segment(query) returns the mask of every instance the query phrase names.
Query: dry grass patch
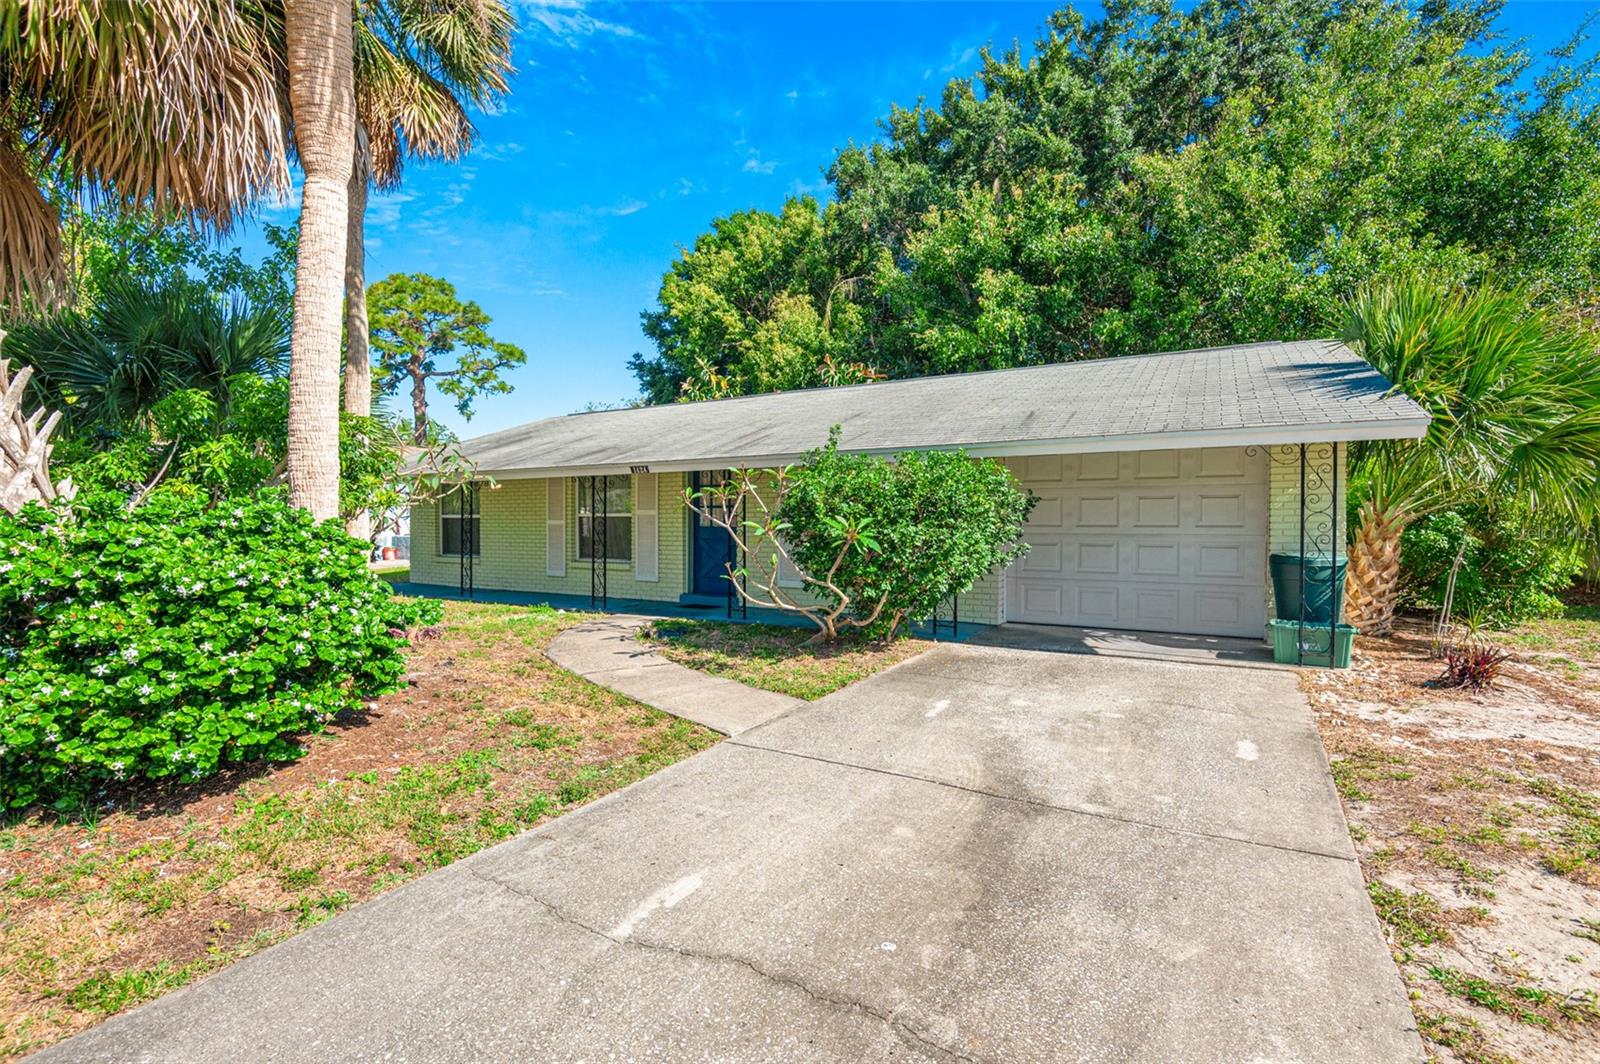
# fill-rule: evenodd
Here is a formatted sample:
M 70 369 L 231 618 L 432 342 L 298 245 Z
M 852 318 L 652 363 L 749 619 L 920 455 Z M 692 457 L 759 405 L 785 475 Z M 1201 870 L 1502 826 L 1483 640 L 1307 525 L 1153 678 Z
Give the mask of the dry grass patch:
M 715 743 L 716 735 L 581 680 L 550 663 L 541 652 L 555 632 L 587 618 L 545 609 L 450 603 L 441 635 L 411 648 L 409 687 L 306 742 L 306 755 L 292 764 L 253 767 L 198 787 L 101 795 L 97 806 L 70 818 L 40 812 L 0 825 L 0 1060 L 39 1048 L 328 918 L 342 909 L 517 833 Z
M 1302 673 L 1373 900 L 1412 1000 L 1420 1029 L 1438 1060 L 1485 1064 L 1517 1060 L 1582 1061 L 1600 1059 L 1600 693 L 1594 683 L 1600 660 L 1569 657 L 1600 638 L 1600 622 L 1578 617 L 1518 629 L 1497 642 L 1518 649 L 1522 638 L 1537 638 L 1542 651 L 1521 650 L 1492 689 L 1474 693 L 1427 686 L 1440 671 L 1422 623 L 1406 623 L 1392 640 L 1359 639 L 1355 667 L 1346 672 L 1307 670 Z
M 667 658 L 685 666 L 752 686 L 806 700 L 815 700 L 882 669 L 906 659 L 933 646 L 927 640 L 904 638 L 885 643 L 845 635 L 833 644 L 807 644 L 815 629 L 773 625 L 695 620 L 661 620 L 641 629 L 639 637 Z

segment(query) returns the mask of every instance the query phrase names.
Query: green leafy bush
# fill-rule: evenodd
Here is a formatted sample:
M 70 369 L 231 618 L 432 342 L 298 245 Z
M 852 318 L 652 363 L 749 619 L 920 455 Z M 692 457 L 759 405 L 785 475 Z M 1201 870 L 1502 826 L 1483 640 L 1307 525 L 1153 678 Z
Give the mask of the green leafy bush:
M 130 514 L 116 494 L 94 496 L 69 509 L 31 506 L 14 519 L 0 513 L 0 809 L 46 800 L 68 802 L 106 781 L 141 779 L 199 780 L 233 761 L 292 758 L 299 753 L 294 738 L 402 682 L 407 629 L 439 619 L 439 604 L 398 599 L 365 565 L 365 549 L 334 522 L 317 523 L 274 493 L 211 507 L 197 500 L 160 493 Z
M 1556 594 L 1566 589 L 1583 566 L 1581 545 L 1550 539 L 1532 528 L 1525 511 L 1517 507 L 1504 507 L 1492 512 L 1484 506 L 1467 506 L 1426 515 L 1405 530 L 1401 543 L 1401 588 L 1409 603 L 1435 609 L 1442 603 L 1457 551 L 1463 551 L 1463 561 L 1456 579 L 1453 612 L 1456 617 L 1480 615 L 1492 623 L 1508 625 L 1540 617 L 1560 615 L 1564 606 Z
M 972 458 L 959 451 L 904 453 L 891 462 L 878 457 L 840 454 L 833 440 L 791 471 L 776 515 L 791 556 L 802 571 L 815 579 L 833 570 L 833 582 L 849 596 L 857 613 L 883 605 L 875 631 L 890 635 L 904 620 L 927 618 L 951 595 L 968 591 L 979 578 L 1011 563 L 1027 549 L 1020 541 L 1023 525 L 1035 501 L 998 461 Z M 856 537 L 852 549 L 840 551 L 849 536 Z

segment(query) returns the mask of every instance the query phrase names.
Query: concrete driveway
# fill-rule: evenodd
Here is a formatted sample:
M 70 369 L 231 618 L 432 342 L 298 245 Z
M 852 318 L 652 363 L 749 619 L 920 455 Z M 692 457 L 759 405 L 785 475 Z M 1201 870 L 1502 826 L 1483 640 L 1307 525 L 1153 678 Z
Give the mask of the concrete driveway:
M 542 1060 L 1400 1061 L 1422 1059 L 1411 1016 L 1367 899 L 1309 712 L 1290 672 L 945 645 L 833 696 L 801 708 L 568 817 L 412 883 L 217 975 L 41 1054 L 42 1060 Z

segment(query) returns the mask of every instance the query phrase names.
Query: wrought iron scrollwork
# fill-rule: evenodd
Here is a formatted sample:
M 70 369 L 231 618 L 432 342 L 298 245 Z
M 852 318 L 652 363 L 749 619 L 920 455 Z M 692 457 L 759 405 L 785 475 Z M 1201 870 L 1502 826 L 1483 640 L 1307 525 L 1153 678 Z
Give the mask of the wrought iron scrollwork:
M 609 551 L 608 537 L 609 515 L 609 477 L 603 475 L 584 478 L 588 492 L 591 576 L 591 608 L 608 609 L 608 587 Z
M 1328 618 L 1326 626 L 1326 649 L 1330 664 L 1334 661 L 1342 596 L 1340 586 L 1340 487 L 1339 480 L 1340 444 L 1299 444 L 1287 448 L 1268 448 L 1269 461 L 1281 467 L 1288 466 L 1297 468 L 1299 505 L 1299 603 L 1297 635 L 1297 663 L 1304 665 L 1308 632 L 1314 637 L 1322 633 L 1322 623 L 1307 621 L 1308 568 L 1313 560 L 1326 560 L 1328 587 Z M 1319 655 L 1323 648 L 1313 644 L 1311 651 Z M 1246 454 L 1258 453 L 1255 448 L 1246 448 Z
M 475 597 L 475 554 L 477 550 L 478 487 L 476 483 L 466 482 L 458 486 L 460 514 L 459 592 L 462 597 L 470 600 Z

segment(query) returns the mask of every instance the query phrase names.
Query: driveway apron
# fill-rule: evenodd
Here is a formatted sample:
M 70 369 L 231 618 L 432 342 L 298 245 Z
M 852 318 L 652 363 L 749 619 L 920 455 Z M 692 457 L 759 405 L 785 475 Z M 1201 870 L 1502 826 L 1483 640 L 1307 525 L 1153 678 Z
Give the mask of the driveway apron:
M 209 978 L 42 1053 L 37 1060 L 448 1061 L 452 1060 L 1413 1061 L 1423 1058 L 1411 1014 L 1368 901 L 1308 708 L 1290 672 L 944 645 L 818 702 L 801 707 L 571 815 L 407 885 Z

